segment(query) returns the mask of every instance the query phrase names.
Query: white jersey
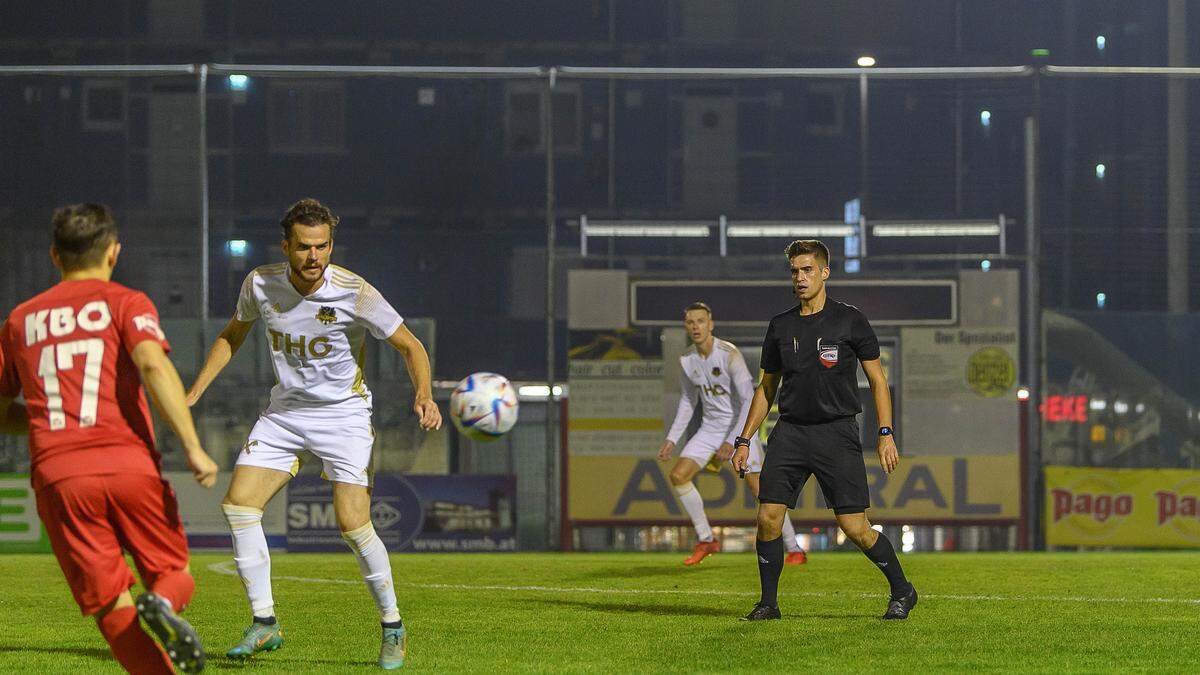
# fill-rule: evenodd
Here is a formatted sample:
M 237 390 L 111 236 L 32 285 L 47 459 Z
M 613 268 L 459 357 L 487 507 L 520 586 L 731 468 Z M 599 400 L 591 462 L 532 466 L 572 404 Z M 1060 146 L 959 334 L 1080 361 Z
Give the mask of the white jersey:
M 729 342 L 714 338 L 712 351 L 706 359 L 699 353 L 695 345 L 690 346 L 680 357 L 681 370 L 680 379 L 681 394 L 677 414 L 666 439 L 677 443 L 686 429 L 693 414 L 697 400 L 701 401 L 703 409 L 700 431 L 717 433 L 731 445 L 742 430 L 749 411 L 754 391 L 753 381 L 742 355 L 736 346 Z
M 242 286 L 236 313 L 237 320 L 247 322 L 263 319 L 277 382 L 271 392 L 270 410 L 296 410 L 335 405 L 350 410 L 371 409 L 371 394 L 365 383 L 361 367 L 365 335 L 368 330 L 377 339 L 388 339 L 404 321 L 377 290 L 356 274 L 335 265 L 328 265 L 324 273 L 324 283 L 311 295 L 301 296 L 288 280 L 288 263 L 259 266 L 247 276 Z

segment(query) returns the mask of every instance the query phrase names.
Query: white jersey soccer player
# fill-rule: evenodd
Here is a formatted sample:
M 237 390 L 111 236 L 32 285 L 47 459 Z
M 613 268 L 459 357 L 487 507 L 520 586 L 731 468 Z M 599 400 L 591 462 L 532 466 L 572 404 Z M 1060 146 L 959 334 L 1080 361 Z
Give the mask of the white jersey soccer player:
M 363 378 L 361 364 L 366 335 L 386 341 L 403 355 L 416 392 L 413 409 L 423 430 L 440 428 L 441 415 L 432 399 L 428 352 L 404 325 L 403 319 L 369 283 L 348 270 L 329 264 L 338 217 L 318 201 L 305 198 L 291 207 L 281 223 L 288 262 L 259 267 L 247 276 L 240 293 L 235 316 L 217 338 L 187 398 L 193 405 L 243 342 L 255 322 L 262 319 L 278 384 L 272 389 L 270 405 L 255 424 L 239 456 L 222 508 L 231 529 L 236 567 L 246 589 L 254 621 L 227 656 L 244 658 L 282 646 L 282 633 L 275 616 L 270 574 L 270 556 L 261 522 L 264 505 L 298 472 L 301 452 L 310 452 L 322 462 L 323 475 L 332 482 L 335 513 L 342 536 L 357 557 L 361 573 L 379 609 L 383 633 L 378 664 L 387 670 L 402 667 L 406 648 L 406 631 L 400 619 L 388 554 L 370 521 L 370 492 L 374 434 L 371 424 L 371 394 Z
M 675 419 L 659 452 L 659 460 L 667 460 L 685 432 L 693 416 L 697 402 L 702 406 L 701 426 L 687 442 L 670 474 L 670 479 L 696 530 L 698 542 L 692 554 L 683 563 L 689 566 L 720 550 L 719 542 L 715 541 L 701 498 L 692 480 L 703 466 L 719 472 L 721 464 L 732 456 L 734 443 L 747 417 L 755 389 L 753 381 L 740 350 L 733 344 L 712 336 L 713 326 L 711 308 L 697 301 L 685 309 L 685 326 L 693 343 L 680 358 L 680 398 Z M 752 445 L 745 477 L 756 497 L 764 456 L 761 442 L 755 437 L 750 439 Z M 789 564 L 804 564 L 807 554 L 799 547 L 790 519 L 785 518 L 784 540 L 789 552 L 785 562 Z
M 374 440 L 371 424 L 372 396 L 362 376 L 361 363 L 366 333 L 384 341 L 403 325 L 403 320 L 374 287 L 350 271 L 332 264 L 325 267 L 322 286 L 308 296 L 300 297 L 289 280 L 287 262 L 256 268 L 244 281 L 238 302 L 236 320 L 243 322 L 263 321 L 277 382 L 271 392 L 270 404 L 254 427 L 236 464 L 285 471 L 294 476 L 300 465 L 299 453 L 309 449 L 323 464 L 323 473 L 329 480 L 369 486 L 371 457 Z

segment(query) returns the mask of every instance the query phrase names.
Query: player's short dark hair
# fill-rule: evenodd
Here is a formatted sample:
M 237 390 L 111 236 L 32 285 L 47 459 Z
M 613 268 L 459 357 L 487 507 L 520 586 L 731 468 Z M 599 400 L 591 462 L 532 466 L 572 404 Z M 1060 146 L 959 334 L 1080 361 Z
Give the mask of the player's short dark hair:
M 697 301 L 688 305 L 684 310 L 685 314 L 690 311 L 697 310 L 702 310 L 706 312 L 711 316 L 712 312 L 711 308 L 705 303 L 701 301 Z
M 312 198 L 304 198 L 293 204 L 285 214 L 280 223 L 284 239 L 288 239 L 292 231 L 292 226 L 296 224 L 312 226 L 325 224 L 329 225 L 331 239 L 340 220 L 329 208 L 316 199 Z
M 789 261 L 796 256 L 809 254 L 813 255 L 820 261 L 822 265 L 828 267 L 830 260 L 830 255 L 827 246 L 819 240 L 796 240 L 787 245 L 785 249 L 785 255 Z
M 53 245 L 62 267 L 66 272 L 98 266 L 109 246 L 117 240 L 117 228 L 112 212 L 107 205 L 95 203 L 79 203 L 61 207 L 55 210 L 52 217 Z

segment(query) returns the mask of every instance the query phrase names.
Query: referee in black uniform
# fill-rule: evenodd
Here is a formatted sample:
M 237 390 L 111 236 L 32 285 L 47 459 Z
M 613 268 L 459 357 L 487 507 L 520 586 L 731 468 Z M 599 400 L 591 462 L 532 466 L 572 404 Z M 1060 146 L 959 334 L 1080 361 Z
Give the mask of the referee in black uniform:
M 886 576 L 892 593 L 883 619 L 905 619 L 917 601 L 917 593 L 904 574 L 891 542 L 873 529 L 864 512 L 870 504 L 857 415 L 861 410 L 857 397 L 856 362 L 860 362 L 871 386 L 880 426 L 878 448 L 880 465 L 890 474 L 900 461 L 893 434 L 891 402 L 876 336 L 865 316 L 857 308 L 827 298 L 825 284 L 830 272 L 828 248 L 817 240 L 796 240 L 785 249 L 798 306 L 772 318 L 763 343 L 760 382 L 732 460 L 736 471 L 746 469 L 750 437 L 757 432 L 779 391 L 780 419 L 771 434 L 760 480 L 757 543 L 762 598 L 745 620 L 779 619 L 781 615 L 777 604 L 777 588 L 786 552 L 780 531 L 787 509 L 793 507 L 808 477 L 814 474 L 840 528 Z

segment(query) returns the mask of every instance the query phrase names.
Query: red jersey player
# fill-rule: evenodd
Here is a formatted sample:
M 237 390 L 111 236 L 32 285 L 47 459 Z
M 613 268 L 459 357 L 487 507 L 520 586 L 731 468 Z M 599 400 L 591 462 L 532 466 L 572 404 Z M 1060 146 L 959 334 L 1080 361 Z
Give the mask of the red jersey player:
M 170 348 L 159 326 L 156 308 L 145 295 L 109 280 L 121 249 L 110 210 L 101 204 L 80 204 L 60 208 L 54 213 L 51 255 L 64 280 L 16 308 L 0 330 L 0 419 L 10 424 L 28 414 L 32 480 L 39 512 L 57 558 L 82 613 L 93 616 L 118 662 L 130 672 L 151 673 L 200 670 L 205 660 L 200 643 L 191 626 L 176 614 L 188 604 L 195 586 L 188 570 L 188 548 L 173 490 L 161 474 L 143 382 L 149 390 L 161 414 L 181 440 L 197 482 L 208 488 L 214 484 L 218 468 L 200 445 L 177 372 L 165 354 Z M 123 549 L 132 555 L 147 591 L 134 602 L 129 591 L 135 580 L 123 558 Z M 138 614 L 163 642 L 166 653 L 139 627 Z M 12 400 L 22 393 L 25 399 L 25 411 Z

